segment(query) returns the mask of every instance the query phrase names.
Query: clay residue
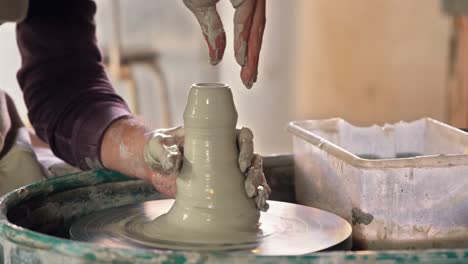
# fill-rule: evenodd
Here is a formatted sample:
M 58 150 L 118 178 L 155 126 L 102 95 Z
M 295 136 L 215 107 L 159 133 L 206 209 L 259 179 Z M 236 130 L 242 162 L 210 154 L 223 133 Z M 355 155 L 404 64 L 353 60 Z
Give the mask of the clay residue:
M 189 6 L 195 15 L 198 20 L 201 27 L 202 31 L 210 50 L 210 63 L 214 65 L 218 64 L 221 60 L 223 56 L 226 41 L 224 29 L 219 15 L 216 10 L 216 6 L 212 6 L 196 8 Z
M 245 27 L 244 24 L 238 23 L 240 24 L 236 24 L 234 30 L 234 34 L 236 38 L 235 42 L 236 44 L 235 48 L 236 50 L 235 57 L 236 55 L 236 61 L 237 61 L 239 65 L 243 66 L 246 64 L 247 56 L 246 57 L 247 51 L 247 41 L 243 38 L 241 37 Z
M 372 214 L 366 213 L 361 210 L 358 208 L 352 208 L 352 223 L 353 225 L 360 224 L 368 225 L 373 221 L 374 217 Z

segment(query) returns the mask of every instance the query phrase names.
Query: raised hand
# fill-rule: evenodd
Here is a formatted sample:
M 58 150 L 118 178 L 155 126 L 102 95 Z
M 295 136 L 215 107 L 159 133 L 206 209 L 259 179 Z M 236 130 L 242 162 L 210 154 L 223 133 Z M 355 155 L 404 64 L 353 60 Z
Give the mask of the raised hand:
M 247 88 L 251 88 L 257 79 L 259 58 L 263 37 L 266 19 L 265 12 L 266 0 L 231 0 L 232 5 L 236 10 L 234 17 L 234 48 L 236 61 L 242 67 L 240 76 L 244 84 Z M 197 19 L 200 25 L 208 47 L 211 64 L 215 65 L 221 61 L 223 57 L 226 44 L 226 36 L 221 19 L 216 9 L 216 5 L 220 0 L 183 0 L 186 6 L 190 9 Z

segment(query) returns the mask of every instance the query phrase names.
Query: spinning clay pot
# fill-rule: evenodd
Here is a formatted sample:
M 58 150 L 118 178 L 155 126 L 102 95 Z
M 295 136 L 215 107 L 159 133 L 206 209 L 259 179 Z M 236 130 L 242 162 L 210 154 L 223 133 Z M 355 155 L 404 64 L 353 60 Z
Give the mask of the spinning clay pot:
M 145 236 L 180 242 L 205 243 L 234 243 L 251 242 L 256 240 L 260 214 L 253 200 L 246 195 L 244 184 L 245 176 L 239 169 L 238 160 L 238 150 L 236 142 L 236 133 L 237 113 L 230 88 L 226 85 L 213 83 L 202 83 L 193 85 L 190 91 L 186 108 L 184 114 L 185 132 L 184 155 L 182 170 L 177 180 L 177 192 L 176 201 L 168 213 L 144 225 L 142 230 Z

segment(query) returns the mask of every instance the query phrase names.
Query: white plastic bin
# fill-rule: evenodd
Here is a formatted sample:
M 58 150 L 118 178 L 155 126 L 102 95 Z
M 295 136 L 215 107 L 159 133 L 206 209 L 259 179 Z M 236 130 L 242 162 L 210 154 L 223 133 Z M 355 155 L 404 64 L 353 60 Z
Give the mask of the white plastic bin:
M 403 122 L 391 125 L 364 127 L 356 127 L 341 119 L 299 121 L 290 123 L 288 129 L 293 135 L 295 170 L 296 198 L 299 203 L 330 211 L 343 217 L 353 225 L 353 244 L 356 249 L 390 249 L 468 247 L 468 134 L 462 131 L 432 119 L 426 118 L 409 123 Z

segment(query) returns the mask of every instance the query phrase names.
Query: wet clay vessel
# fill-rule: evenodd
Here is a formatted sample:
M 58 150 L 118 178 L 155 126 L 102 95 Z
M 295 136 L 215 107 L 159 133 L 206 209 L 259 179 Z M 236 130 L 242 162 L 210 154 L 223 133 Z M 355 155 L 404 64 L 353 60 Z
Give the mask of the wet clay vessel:
M 175 203 L 167 213 L 148 223 L 135 225 L 132 229 L 148 237 L 180 242 L 199 243 L 239 243 L 256 241 L 260 214 L 253 200 L 247 197 L 244 186 L 245 176 L 241 173 L 238 163 L 238 149 L 236 143 L 236 125 L 238 117 L 230 88 L 226 85 L 214 83 L 201 83 L 193 85 L 190 91 L 184 115 L 185 135 L 183 167 L 177 181 L 177 194 Z

